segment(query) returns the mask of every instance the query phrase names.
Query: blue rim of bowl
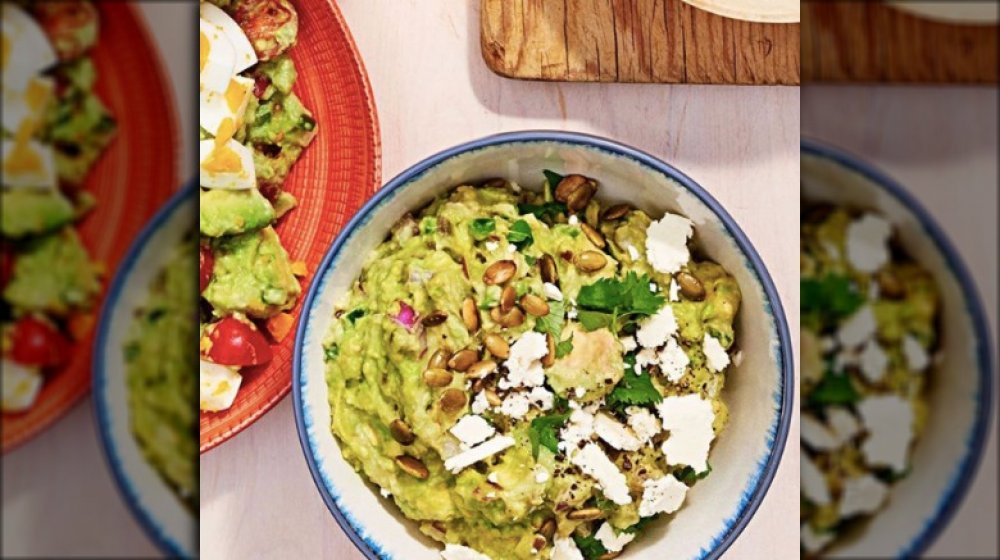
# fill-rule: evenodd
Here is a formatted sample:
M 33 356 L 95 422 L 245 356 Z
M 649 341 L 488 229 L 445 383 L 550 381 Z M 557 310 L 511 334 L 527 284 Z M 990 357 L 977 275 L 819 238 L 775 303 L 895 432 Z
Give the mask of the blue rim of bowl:
M 163 553 L 171 557 L 185 557 L 184 547 L 171 538 L 150 512 L 140 504 L 138 493 L 122 467 L 117 448 L 110 432 L 110 420 L 104 390 L 105 381 L 105 353 L 111 320 L 120 296 L 133 268 L 149 241 L 184 202 L 195 197 L 197 188 L 193 181 L 172 196 L 144 227 L 128 250 L 115 275 L 100 313 L 92 369 L 92 389 L 95 416 L 104 457 L 114 477 L 117 489 L 134 517 L 138 520 L 147 535 Z
M 720 557 L 739 536 L 760 505 L 772 482 L 784 450 L 792 415 L 794 374 L 790 340 L 786 318 L 776 288 L 760 256 L 736 222 L 706 190 L 677 169 L 638 149 L 610 140 L 582 133 L 540 130 L 530 130 L 492 135 L 447 149 L 425 159 L 405 170 L 386 184 L 354 215 L 325 254 L 303 303 L 303 317 L 297 328 L 293 360 L 293 402 L 297 432 L 310 473 L 325 503 L 338 524 L 356 547 L 368 560 L 381 560 L 375 551 L 379 546 L 362 537 L 340 509 L 324 481 L 315 457 L 303 415 L 302 380 L 303 346 L 314 300 L 328 273 L 331 265 L 354 229 L 365 222 L 371 212 L 398 190 L 436 166 L 461 154 L 504 144 L 554 142 L 595 149 L 617 156 L 622 156 L 664 175 L 679 183 L 713 211 L 724 225 L 745 257 L 749 259 L 763 289 L 774 320 L 779 342 L 781 374 L 780 379 L 781 402 L 767 460 L 750 479 L 755 485 L 748 500 L 741 500 L 739 512 L 723 531 L 712 538 L 713 547 L 702 556 L 710 560 Z
M 979 294 L 971 275 L 953 244 L 922 204 L 902 185 L 859 157 L 839 148 L 815 140 L 805 139 L 800 142 L 802 153 L 824 158 L 866 178 L 892 196 L 914 215 L 934 242 L 965 295 L 965 306 L 977 335 L 976 352 L 979 369 L 979 390 L 976 419 L 966 453 L 961 462 L 958 471 L 949 483 L 929 520 L 915 538 L 899 551 L 897 558 L 920 557 L 943 531 L 961 504 L 975 477 L 986 445 L 993 403 L 993 362 L 989 343 L 992 339 Z

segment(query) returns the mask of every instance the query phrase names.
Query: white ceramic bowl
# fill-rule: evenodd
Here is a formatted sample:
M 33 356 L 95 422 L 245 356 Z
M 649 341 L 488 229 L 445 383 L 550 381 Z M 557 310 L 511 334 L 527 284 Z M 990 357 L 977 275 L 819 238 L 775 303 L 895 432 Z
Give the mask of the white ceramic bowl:
M 126 383 L 126 367 L 123 350 L 131 333 L 135 311 L 147 302 L 151 283 L 166 263 L 185 234 L 196 226 L 197 212 L 197 188 L 191 186 L 174 195 L 143 230 L 130 248 L 111 284 L 101 314 L 95 346 L 92 385 L 96 419 L 105 456 L 123 499 L 149 536 L 164 553 L 172 557 L 194 558 L 198 556 L 198 517 L 186 508 L 143 456 L 131 432 Z
M 925 431 L 915 445 L 909 476 L 894 486 L 887 506 L 875 516 L 867 526 L 851 535 L 829 553 L 835 557 L 918 557 L 942 530 L 957 507 L 974 476 L 986 440 L 993 397 L 993 375 L 988 327 L 975 286 L 959 255 L 927 211 L 902 187 L 858 158 L 822 144 L 802 142 L 801 179 L 803 200 L 828 202 L 877 211 L 894 224 L 900 241 L 909 255 L 931 272 L 941 292 L 941 361 L 931 368 L 933 378 L 929 395 L 929 417 Z
M 661 523 L 628 548 L 622 558 L 716 558 L 732 543 L 758 507 L 772 479 L 784 445 L 791 416 L 793 372 L 786 321 L 771 279 L 755 250 L 734 221 L 707 192 L 677 170 L 642 152 L 607 140 L 579 134 L 556 132 L 520 132 L 493 136 L 449 149 L 417 164 L 391 181 L 354 217 L 329 250 L 305 299 L 303 318 L 298 329 L 294 362 L 293 391 L 297 426 L 304 453 L 319 491 L 339 524 L 366 557 L 402 560 L 439 559 L 440 546 L 419 534 L 418 529 L 345 462 L 330 429 L 330 408 L 325 380 L 322 342 L 332 321 L 334 305 L 357 279 L 367 258 L 399 218 L 459 184 L 501 176 L 525 186 L 541 185 L 544 169 L 585 174 L 600 183 L 599 197 L 605 202 L 628 202 L 656 216 L 670 209 L 694 220 L 697 240 L 704 252 L 734 275 L 743 292 L 743 306 L 738 317 L 737 343 L 745 355 L 742 364 L 730 370 L 724 396 L 731 409 L 729 426 L 716 442 L 710 457 L 714 472 L 690 490 L 685 506 L 668 525 Z

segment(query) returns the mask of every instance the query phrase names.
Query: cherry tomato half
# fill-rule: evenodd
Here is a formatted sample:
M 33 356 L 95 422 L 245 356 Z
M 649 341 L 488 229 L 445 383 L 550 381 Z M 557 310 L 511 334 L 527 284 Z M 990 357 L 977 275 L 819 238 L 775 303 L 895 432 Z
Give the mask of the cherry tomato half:
M 224 318 L 210 327 L 209 336 L 212 343 L 207 356 L 214 362 L 222 365 L 233 366 L 252 366 L 267 363 L 272 359 L 272 351 L 269 344 L 264 335 L 250 324 L 230 316 Z
M 11 347 L 10 357 L 15 362 L 25 365 L 43 367 L 56 367 L 62 365 L 68 361 L 70 349 L 70 343 L 65 336 L 49 323 L 31 316 L 24 316 L 13 325 L 10 337 Z
M 199 259 L 199 278 L 200 292 L 204 292 L 211 280 L 214 269 L 214 256 L 211 250 L 208 246 L 204 244 L 200 246 Z

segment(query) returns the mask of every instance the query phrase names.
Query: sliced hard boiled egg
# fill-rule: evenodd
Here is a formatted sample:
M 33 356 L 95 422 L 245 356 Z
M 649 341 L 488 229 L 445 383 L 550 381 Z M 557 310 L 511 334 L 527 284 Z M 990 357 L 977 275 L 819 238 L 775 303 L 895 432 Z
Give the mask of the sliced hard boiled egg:
M 13 3 L 3 1 L 0 22 L 0 66 L 4 90 L 23 91 L 31 78 L 56 63 L 57 59 L 54 50 L 45 33 L 32 16 Z
M 254 188 L 256 184 L 255 171 L 252 152 L 249 148 L 232 139 L 222 142 L 218 142 L 214 139 L 199 141 L 200 161 L 200 186 L 207 188 L 242 190 Z
M 233 368 L 224 366 L 211 362 L 200 360 L 200 409 L 207 411 L 219 411 L 228 409 L 232 404 L 238 392 L 242 379 L 241 375 Z
M 26 121 L 31 123 L 28 135 L 32 136 L 42 123 L 45 111 L 53 97 L 54 81 L 51 77 L 38 77 L 30 78 L 24 90 L 17 90 L 3 89 L 2 117 L 0 119 L 4 130 L 11 134 L 15 134 Z
M 242 123 L 244 113 L 252 93 L 254 82 L 251 78 L 236 76 L 231 78 L 228 87 L 222 92 L 202 90 L 200 94 L 200 126 L 209 133 L 216 137 L 218 143 L 226 142 L 233 136 Z
M 200 7 L 200 15 L 203 20 L 221 29 L 223 33 L 235 50 L 235 60 L 234 73 L 237 74 L 257 63 L 258 59 L 254 50 L 248 38 L 241 28 L 228 14 L 218 7 L 208 2 L 203 2 Z
M 2 358 L 2 377 L 0 385 L 0 393 L 2 397 L 2 412 L 20 412 L 29 409 L 36 400 L 43 382 L 43 376 L 36 370 Z
M 2 167 L 0 167 L 0 182 L 4 187 L 19 188 L 56 189 L 58 182 L 53 148 L 30 138 L 24 138 L 19 135 L 16 139 L 2 139 Z M 22 129 L 27 128 L 23 124 Z
M 208 91 L 223 92 L 227 88 L 230 78 L 235 74 L 236 54 L 233 46 L 219 27 L 209 23 L 204 20 L 200 20 L 200 91 Z

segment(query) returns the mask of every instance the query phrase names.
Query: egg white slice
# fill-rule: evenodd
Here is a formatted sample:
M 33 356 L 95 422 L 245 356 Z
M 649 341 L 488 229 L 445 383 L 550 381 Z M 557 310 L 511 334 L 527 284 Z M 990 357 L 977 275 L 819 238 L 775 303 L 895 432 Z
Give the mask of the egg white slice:
M 224 92 L 229 83 L 229 79 L 235 74 L 236 53 L 231 43 L 220 28 L 200 19 L 200 91 L 206 91 Z
M 207 188 L 238 190 L 244 190 L 254 188 L 256 184 L 255 169 L 252 152 L 249 148 L 232 139 L 218 145 L 214 139 L 199 141 L 200 161 L 200 186 Z
M 2 166 L 0 166 L 0 183 L 5 187 L 11 188 L 56 189 L 58 181 L 54 158 L 54 152 L 52 147 L 32 139 L 2 139 Z
M 227 367 L 211 362 L 200 360 L 200 409 L 207 411 L 219 411 L 228 409 L 233 403 L 242 382 L 242 378 L 235 368 Z
M 258 62 L 256 54 L 248 38 L 241 28 L 228 14 L 218 7 L 208 2 L 203 2 L 200 7 L 200 15 L 202 19 L 219 28 L 231 43 L 235 52 L 235 62 L 234 73 L 238 74 Z
M 2 115 L 0 119 L 4 130 L 13 135 L 27 122 L 31 123 L 28 133 L 29 137 L 42 123 L 45 111 L 53 98 L 54 82 L 52 78 L 39 76 L 30 79 L 24 90 L 17 90 L 3 89 L 2 108 Z
M 208 91 L 204 90 L 200 92 L 200 126 L 214 136 L 224 141 L 232 137 L 243 122 L 243 116 L 253 91 L 254 81 L 249 78 L 234 76 L 230 81 L 228 86 L 224 92 Z
M 43 376 L 36 370 L 6 359 L 2 359 L 2 377 L 0 381 L 0 404 L 4 413 L 21 412 L 30 408 L 36 401 L 43 382 Z
M 31 15 L 16 5 L 8 2 L 3 2 L 0 20 L 0 43 L 2 47 L 0 55 L 0 71 L 2 75 L 3 88 L 15 91 L 24 90 L 30 79 L 57 62 L 57 57 L 47 36 Z

